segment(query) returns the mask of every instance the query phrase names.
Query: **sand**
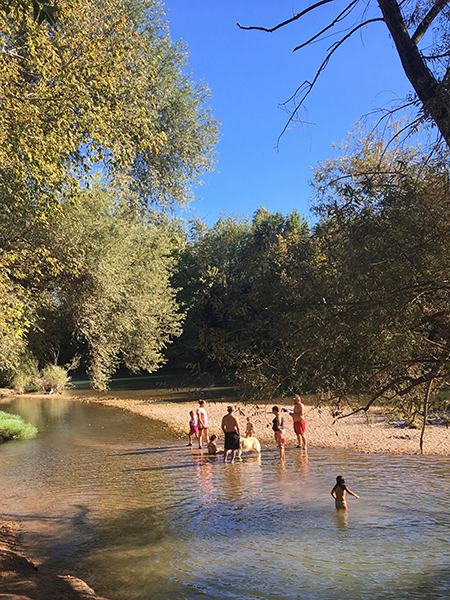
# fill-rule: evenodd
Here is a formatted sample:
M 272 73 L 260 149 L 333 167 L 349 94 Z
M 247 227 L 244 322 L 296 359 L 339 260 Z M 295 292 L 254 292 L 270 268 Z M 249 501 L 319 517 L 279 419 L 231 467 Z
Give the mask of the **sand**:
M 419 454 L 420 429 L 398 427 L 393 420 L 379 409 L 371 409 L 368 414 L 360 413 L 344 419 L 334 419 L 328 408 L 305 405 L 306 434 L 309 448 L 314 447 L 344 449 L 366 453 Z M 99 402 L 109 406 L 113 406 L 164 422 L 171 427 L 176 437 L 187 439 L 189 411 L 197 409 L 199 403 L 195 400 L 184 401 L 165 401 L 159 398 L 128 399 L 106 396 L 100 399 L 85 397 L 82 401 Z M 246 417 L 250 416 L 255 428 L 255 435 L 260 440 L 262 447 L 274 445 L 271 424 L 272 420 L 271 405 L 258 405 L 238 402 L 233 404 L 242 428 L 245 432 Z M 424 437 L 423 454 L 450 456 L 450 430 L 443 426 L 427 426 Z M 222 437 L 220 425 L 230 399 L 219 401 L 206 401 L 210 432 Z M 291 417 L 285 413 L 287 447 L 295 447 L 297 442 L 293 429 Z M 293 401 L 279 405 L 289 408 L 293 407 Z

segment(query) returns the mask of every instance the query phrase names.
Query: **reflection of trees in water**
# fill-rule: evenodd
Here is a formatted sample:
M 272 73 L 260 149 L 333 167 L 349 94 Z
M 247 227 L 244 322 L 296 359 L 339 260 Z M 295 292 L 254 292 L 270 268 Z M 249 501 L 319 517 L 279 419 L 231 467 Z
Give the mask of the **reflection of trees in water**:
M 41 431 L 48 427 L 49 421 L 61 421 L 66 415 L 70 409 L 71 402 L 62 399 L 60 396 L 54 398 L 50 397 L 44 399 L 23 397 L 15 399 L 4 404 L 8 411 L 15 412 L 21 415 L 23 419 L 36 427 Z

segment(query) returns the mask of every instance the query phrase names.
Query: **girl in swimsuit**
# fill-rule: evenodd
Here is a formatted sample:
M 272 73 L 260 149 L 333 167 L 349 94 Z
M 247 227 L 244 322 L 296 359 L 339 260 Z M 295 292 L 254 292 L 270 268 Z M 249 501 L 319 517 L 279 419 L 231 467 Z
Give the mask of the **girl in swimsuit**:
M 332 497 L 335 499 L 335 505 L 336 509 L 347 509 L 346 496 L 346 492 L 351 495 L 358 499 L 360 497 L 354 493 L 346 486 L 344 478 L 338 475 L 336 484 L 333 488 L 331 492 Z
M 273 420 L 273 424 L 272 428 L 274 432 L 275 441 L 280 452 L 280 459 L 284 461 L 285 455 L 285 445 L 286 441 L 285 437 L 284 418 L 282 415 L 278 406 L 273 406 L 272 411 L 275 417 Z
M 198 428 L 197 419 L 192 409 L 189 413 L 190 417 L 189 426 L 190 427 L 189 434 L 189 441 L 188 446 L 192 446 L 192 439 L 194 438 L 198 438 Z

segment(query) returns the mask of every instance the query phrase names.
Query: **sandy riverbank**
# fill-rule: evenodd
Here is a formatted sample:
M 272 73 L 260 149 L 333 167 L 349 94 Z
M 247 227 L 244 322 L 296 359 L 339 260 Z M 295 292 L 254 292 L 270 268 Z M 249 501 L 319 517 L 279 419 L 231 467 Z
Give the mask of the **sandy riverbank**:
M 361 413 L 336 421 L 326 407 L 319 408 L 308 404 L 306 408 L 307 437 L 309 447 L 344 449 L 367 453 L 419 454 L 420 431 L 416 429 L 403 429 L 395 425 L 377 409 L 373 409 L 366 415 Z M 183 401 L 178 397 L 176 401 L 168 401 L 159 397 L 132 399 L 105 396 L 101 398 L 83 397 L 83 401 L 96 402 L 130 411 L 168 424 L 179 438 L 187 438 L 189 411 L 197 409 L 198 405 L 196 400 Z M 258 405 L 237 402 L 233 404 L 240 421 L 241 427 L 245 431 L 246 416 L 250 416 L 255 427 L 256 436 L 261 442 L 263 447 L 273 445 L 273 441 L 271 405 Z M 427 426 L 424 439 L 424 454 L 450 456 L 450 430 L 442 426 Z M 227 405 L 231 403 L 229 399 L 218 401 L 207 401 L 206 406 L 209 418 L 210 432 L 220 436 L 221 419 L 226 412 Z M 290 416 L 285 414 L 287 446 L 295 447 L 296 443 Z M 288 408 L 293 406 L 293 401 L 281 405 Z

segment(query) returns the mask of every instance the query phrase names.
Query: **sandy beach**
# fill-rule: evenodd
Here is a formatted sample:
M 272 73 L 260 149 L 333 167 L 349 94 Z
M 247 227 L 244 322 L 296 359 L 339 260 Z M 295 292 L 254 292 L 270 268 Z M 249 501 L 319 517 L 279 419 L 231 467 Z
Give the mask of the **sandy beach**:
M 307 404 L 305 408 L 306 434 L 309 448 L 315 447 L 343 449 L 367 453 L 419 454 L 420 429 L 402 428 L 396 425 L 392 418 L 385 415 L 377 408 L 371 409 L 367 414 L 359 413 L 344 419 L 335 419 L 328 408 Z M 187 438 L 189 415 L 190 410 L 197 410 L 198 400 L 182 401 L 179 396 L 172 402 L 157 396 L 153 398 L 129 399 L 106 395 L 100 398 L 87 396 L 82 398 L 72 397 L 87 402 L 96 402 L 130 411 L 152 419 L 160 420 L 169 426 L 177 438 Z M 250 416 L 255 428 L 256 437 L 260 440 L 262 447 L 274 444 L 271 426 L 273 416 L 271 412 L 272 405 L 241 403 L 225 399 L 212 401 L 206 400 L 206 407 L 209 420 L 210 432 L 222 437 L 220 426 L 228 405 L 232 404 L 239 419 L 242 431 L 245 431 L 246 417 Z M 426 426 L 423 454 L 434 455 L 450 456 L 450 430 L 443 426 L 430 426 Z M 291 417 L 285 413 L 287 447 L 295 447 L 297 442 L 293 429 Z M 294 401 L 286 401 L 280 407 L 292 408 Z

